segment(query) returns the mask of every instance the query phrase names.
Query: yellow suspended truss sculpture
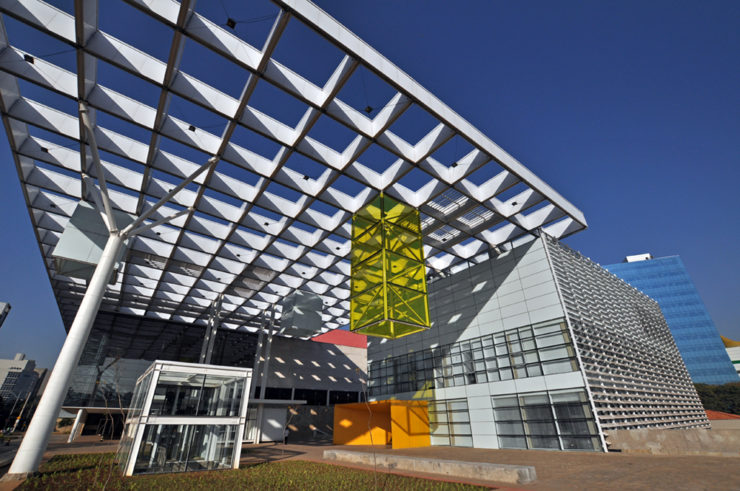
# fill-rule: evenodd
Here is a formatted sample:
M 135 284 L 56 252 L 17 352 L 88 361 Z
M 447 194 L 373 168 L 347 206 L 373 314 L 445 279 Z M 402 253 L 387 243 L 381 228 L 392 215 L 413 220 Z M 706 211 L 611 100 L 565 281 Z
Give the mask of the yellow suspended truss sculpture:
M 424 258 L 419 211 L 411 206 L 396 201 L 381 194 L 353 215 L 351 263 L 351 296 L 350 329 L 358 333 L 393 339 L 421 331 L 430 327 Z

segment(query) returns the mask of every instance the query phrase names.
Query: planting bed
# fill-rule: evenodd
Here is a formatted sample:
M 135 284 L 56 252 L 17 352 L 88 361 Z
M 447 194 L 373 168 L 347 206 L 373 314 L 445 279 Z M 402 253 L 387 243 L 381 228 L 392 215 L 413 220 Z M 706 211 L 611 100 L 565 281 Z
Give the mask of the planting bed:
M 113 454 L 57 455 L 41 466 L 40 474 L 26 480 L 17 490 L 78 490 L 83 489 L 128 490 L 132 489 L 151 490 L 175 490 L 179 491 L 201 489 L 280 489 L 325 490 L 329 489 L 346 490 L 376 489 L 461 490 L 487 489 L 458 483 L 443 482 L 346 468 L 332 465 L 296 460 L 256 465 L 237 470 L 148 475 L 124 478 L 113 460 Z

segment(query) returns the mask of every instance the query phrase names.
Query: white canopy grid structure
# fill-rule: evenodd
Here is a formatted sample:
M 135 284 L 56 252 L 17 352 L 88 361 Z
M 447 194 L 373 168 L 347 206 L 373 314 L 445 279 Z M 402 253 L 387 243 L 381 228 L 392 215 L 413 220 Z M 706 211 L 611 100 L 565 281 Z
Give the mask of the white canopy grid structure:
M 104 295 L 101 310 L 206 325 L 211 304 L 223 293 L 221 328 L 257 331 L 266 311 L 296 289 L 317 293 L 324 300 L 323 332 L 348 324 L 351 216 L 380 191 L 421 210 L 427 265 L 432 273 L 488 259 L 489 253 L 542 231 L 559 239 L 586 228 L 584 215 L 539 178 L 362 40 L 307 0 L 195 2 L 187 0 L 68 1 L 0 0 L 0 109 L 38 243 L 65 323 L 71 323 L 86 289 L 86 282 L 57 273 L 51 254 L 79 200 L 91 201 L 97 191 L 92 142 L 80 117 L 78 103 L 85 103 L 105 173 L 112 208 L 140 216 L 210 159 L 214 162 L 144 222 L 156 225 L 131 239 L 124 269 Z

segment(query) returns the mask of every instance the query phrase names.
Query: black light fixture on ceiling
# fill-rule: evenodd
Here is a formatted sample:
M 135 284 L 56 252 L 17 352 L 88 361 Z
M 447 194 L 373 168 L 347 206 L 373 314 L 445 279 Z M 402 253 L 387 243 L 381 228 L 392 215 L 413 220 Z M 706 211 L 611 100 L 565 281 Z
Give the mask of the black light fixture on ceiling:
M 188 129 L 190 129 L 188 130 L 194 132 L 196 131 L 196 127 L 193 125 L 189 125 Z
M 33 56 L 28 54 L 24 54 L 24 60 L 29 63 L 33 65 L 35 60 Z
M 372 107 L 368 105 L 368 106 L 365 107 L 364 111 L 369 114 L 370 113 L 374 110 L 373 109 Z
M 453 162 L 451 165 L 452 168 L 454 168 L 458 166 L 458 163 L 457 162 Z
M 308 180 L 311 178 L 307 175 L 304 175 L 303 178 L 303 180 Z
M 234 29 L 236 25 L 236 21 L 234 19 L 230 18 L 228 18 L 226 22 L 226 24 L 229 28 Z

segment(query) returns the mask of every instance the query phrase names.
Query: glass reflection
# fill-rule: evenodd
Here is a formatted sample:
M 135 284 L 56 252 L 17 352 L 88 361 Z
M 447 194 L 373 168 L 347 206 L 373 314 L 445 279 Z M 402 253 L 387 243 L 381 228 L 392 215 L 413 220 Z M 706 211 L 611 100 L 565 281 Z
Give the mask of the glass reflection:
M 202 470 L 227 469 L 231 467 L 237 430 L 239 425 L 147 425 L 136 462 L 134 470 L 134 474 L 193 471 Z

